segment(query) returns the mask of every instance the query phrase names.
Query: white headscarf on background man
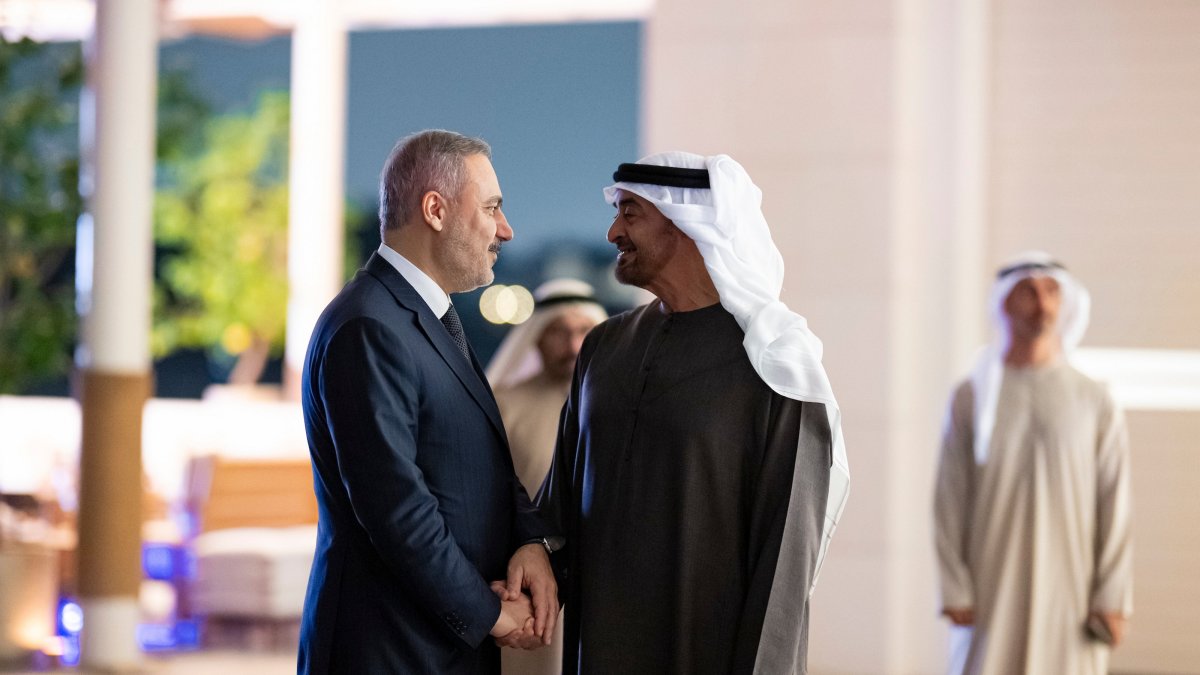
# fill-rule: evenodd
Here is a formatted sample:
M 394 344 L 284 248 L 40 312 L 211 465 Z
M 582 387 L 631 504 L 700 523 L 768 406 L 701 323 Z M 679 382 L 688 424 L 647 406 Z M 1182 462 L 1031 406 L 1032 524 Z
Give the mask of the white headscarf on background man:
M 543 369 L 542 357 L 537 344 L 546 328 L 558 318 L 570 310 L 584 312 L 598 324 L 609 318 L 607 312 L 594 297 L 594 288 L 583 281 L 567 278 L 558 278 L 542 283 L 534 292 L 535 308 L 529 319 L 513 328 L 502 341 L 485 372 L 487 378 L 493 389 L 507 389 L 541 373 Z
M 832 441 L 832 463 L 825 520 L 813 581 L 813 588 L 832 536 L 845 505 L 849 487 L 848 463 L 842 434 L 840 411 L 822 363 L 822 342 L 808 329 L 806 319 L 788 308 L 780 299 L 784 272 L 783 258 L 774 244 L 761 207 L 761 192 L 741 165 L 726 155 L 704 156 L 682 152 L 668 152 L 646 156 L 636 164 L 707 170 L 710 189 L 674 187 L 621 180 L 603 190 L 607 202 L 616 205 L 617 190 L 633 193 L 653 203 L 659 211 L 695 242 L 718 292 L 722 306 L 733 315 L 745 334 L 743 345 L 756 372 L 771 389 L 786 398 L 823 404 L 828 415 Z M 781 549 L 781 558 L 788 545 L 786 539 Z M 794 478 L 793 486 L 804 484 Z
M 989 295 L 988 309 L 994 330 L 992 341 L 982 349 L 971 374 L 972 388 L 974 395 L 974 454 L 977 465 L 986 463 L 994 427 L 1004 360 L 1009 348 L 1010 329 L 1004 307 L 1007 299 L 1017 284 L 1028 278 L 1043 277 L 1053 278 L 1059 284 L 1061 303 L 1056 329 L 1061 341 L 1062 357 L 1068 361 L 1087 329 L 1090 315 L 1090 296 L 1085 287 L 1048 253 L 1041 251 L 1027 251 L 1016 256 L 1001 267 Z

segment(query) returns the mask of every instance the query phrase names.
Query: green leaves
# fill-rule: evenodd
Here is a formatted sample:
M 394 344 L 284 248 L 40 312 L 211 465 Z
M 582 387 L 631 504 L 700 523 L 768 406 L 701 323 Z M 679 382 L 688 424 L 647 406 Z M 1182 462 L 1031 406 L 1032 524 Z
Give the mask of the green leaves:
M 155 207 L 156 234 L 164 260 L 160 271 L 165 292 L 158 294 L 153 346 L 159 356 L 179 347 L 212 347 L 218 345 L 235 354 L 255 344 L 265 344 L 274 353 L 282 352 L 287 302 L 287 193 L 286 178 L 289 104 L 286 93 L 263 93 L 252 112 L 214 117 L 204 127 L 202 151 L 166 163 Z
M 181 348 L 201 348 L 229 356 L 249 351 L 281 353 L 283 347 L 287 302 L 287 169 L 290 105 L 286 91 L 263 93 L 251 110 L 215 116 L 206 101 L 190 86 L 186 70 L 160 72 L 158 91 L 156 193 L 155 207 L 156 269 L 152 350 L 159 357 Z M 38 381 L 67 373 L 78 330 L 74 307 L 73 255 L 77 221 L 84 207 L 78 188 L 80 169 L 78 126 L 80 89 L 84 79 L 84 63 L 79 45 L 5 41 L 0 35 L 0 393 L 17 393 Z M 348 244 L 367 217 L 347 205 Z M 348 271 L 357 266 L 355 246 L 347 246 Z
M 44 45 L 25 40 L 12 44 L 0 36 L 0 393 L 16 392 L 39 379 L 59 375 L 67 370 L 76 329 L 73 307 L 74 285 L 68 265 L 74 241 L 76 223 L 83 206 L 78 191 L 79 170 L 77 120 L 83 61 L 78 45 Z

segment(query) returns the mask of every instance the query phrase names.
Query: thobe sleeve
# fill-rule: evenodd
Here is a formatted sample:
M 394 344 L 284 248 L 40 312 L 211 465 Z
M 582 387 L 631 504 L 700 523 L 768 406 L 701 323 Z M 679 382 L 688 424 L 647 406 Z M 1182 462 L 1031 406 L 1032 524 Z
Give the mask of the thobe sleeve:
M 772 411 L 761 469 L 753 487 L 747 564 L 749 575 L 731 673 L 774 673 L 797 672 L 795 664 L 805 662 L 808 648 L 809 598 L 821 539 L 832 458 L 832 446 L 828 415 L 823 404 L 791 401 L 781 396 L 772 396 Z
M 567 512 L 571 503 L 572 486 L 570 482 L 572 458 L 578 437 L 577 394 L 577 385 L 573 383 L 571 392 L 560 414 L 559 429 L 551 467 L 536 496 L 535 502 L 543 518 L 551 529 L 569 537 Z
M 594 336 L 590 335 L 586 338 L 577 361 L 569 395 L 561 411 L 556 445 L 550 469 L 534 501 L 544 520 L 551 529 L 563 537 L 563 544 L 550 558 L 559 588 L 561 600 L 568 596 L 566 591 L 569 580 L 567 566 L 574 533 L 571 526 L 576 523 L 571 516 L 574 502 L 573 467 L 579 439 L 579 419 L 578 410 L 584 367 Z
M 969 381 L 960 386 L 953 397 L 947 414 L 935 490 L 934 508 L 935 540 L 939 569 L 943 608 L 961 609 L 974 608 L 973 586 L 967 559 L 968 534 L 972 502 L 974 465 L 973 448 L 972 393 Z
M 1091 599 L 1091 609 L 1095 611 L 1118 612 L 1127 615 L 1132 612 L 1132 573 L 1133 561 L 1131 524 L 1132 516 L 1132 495 L 1128 436 L 1123 413 L 1107 394 L 1101 411 L 1096 464 L 1097 496 L 1096 568 Z

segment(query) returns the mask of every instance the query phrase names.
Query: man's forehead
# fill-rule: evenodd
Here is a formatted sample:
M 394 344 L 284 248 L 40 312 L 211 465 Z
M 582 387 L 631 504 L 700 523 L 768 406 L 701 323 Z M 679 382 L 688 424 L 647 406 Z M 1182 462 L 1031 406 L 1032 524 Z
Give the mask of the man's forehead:
M 480 189 L 480 197 L 485 199 L 501 195 L 497 176 L 489 158 L 482 154 L 474 154 L 466 157 L 465 162 L 471 181 Z
M 631 206 L 637 206 L 644 209 L 652 209 L 655 211 L 660 211 L 654 203 L 639 195 L 633 192 L 621 189 L 617 189 L 615 197 L 616 207 Z
M 1045 288 L 1058 288 L 1060 285 L 1057 279 L 1048 274 L 1042 273 L 1034 273 L 1017 282 L 1014 288 L 1023 286 L 1027 287 L 1034 286 Z

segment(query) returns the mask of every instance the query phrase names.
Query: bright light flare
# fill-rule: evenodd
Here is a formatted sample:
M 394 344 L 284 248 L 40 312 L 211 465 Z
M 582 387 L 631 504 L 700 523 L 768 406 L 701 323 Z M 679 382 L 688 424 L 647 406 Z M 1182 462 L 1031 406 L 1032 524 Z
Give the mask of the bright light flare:
M 535 304 L 532 294 L 525 287 L 518 285 L 509 286 L 497 284 L 486 289 L 480 297 L 480 311 L 486 320 L 494 324 L 519 324 L 529 319 L 533 311 Z

